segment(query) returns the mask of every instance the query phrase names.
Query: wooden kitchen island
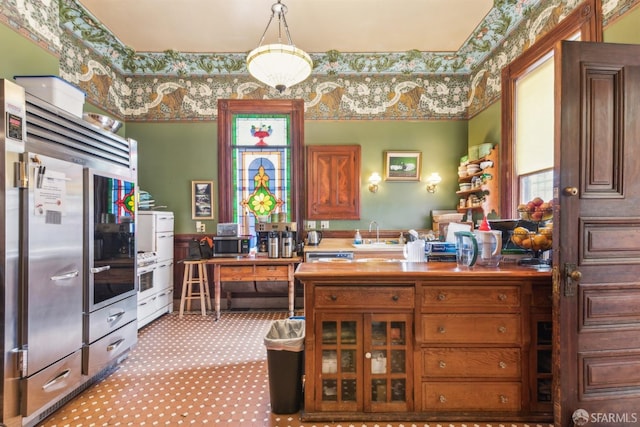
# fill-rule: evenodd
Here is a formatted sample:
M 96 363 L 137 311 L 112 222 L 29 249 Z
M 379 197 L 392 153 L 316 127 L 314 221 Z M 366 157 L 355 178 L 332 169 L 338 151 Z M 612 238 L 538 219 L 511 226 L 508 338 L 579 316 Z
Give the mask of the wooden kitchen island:
M 529 421 L 552 422 L 551 389 L 551 271 L 517 266 L 493 269 L 478 267 L 463 271 L 457 269 L 455 263 L 434 262 L 428 263 L 382 262 L 301 263 L 294 276 L 304 284 L 306 329 L 305 344 L 305 388 L 303 421 L 350 420 Z

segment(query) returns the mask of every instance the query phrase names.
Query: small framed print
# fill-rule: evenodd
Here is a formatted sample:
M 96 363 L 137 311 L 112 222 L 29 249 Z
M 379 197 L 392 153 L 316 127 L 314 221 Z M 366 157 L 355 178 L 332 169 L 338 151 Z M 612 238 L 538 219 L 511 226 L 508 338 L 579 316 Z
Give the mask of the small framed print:
M 213 194 L 213 181 L 192 181 L 192 219 L 214 219 Z
M 384 151 L 385 173 L 385 181 L 420 181 L 421 169 L 421 157 L 422 153 L 419 151 Z

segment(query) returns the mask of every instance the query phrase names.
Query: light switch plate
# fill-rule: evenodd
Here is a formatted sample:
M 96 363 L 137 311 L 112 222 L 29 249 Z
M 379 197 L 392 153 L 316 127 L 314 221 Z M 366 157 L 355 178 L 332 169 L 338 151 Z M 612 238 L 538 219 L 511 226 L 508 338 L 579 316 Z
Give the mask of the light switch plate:
M 321 229 L 329 229 L 329 221 L 321 221 Z
M 196 232 L 204 233 L 206 230 L 206 226 L 203 222 L 199 221 L 197 221 L 196 224 Z
M 306 222 L 306 228 L 307 230 L 311 230 L 316 229 L 316 221 L 312 221 L 308 220 Z

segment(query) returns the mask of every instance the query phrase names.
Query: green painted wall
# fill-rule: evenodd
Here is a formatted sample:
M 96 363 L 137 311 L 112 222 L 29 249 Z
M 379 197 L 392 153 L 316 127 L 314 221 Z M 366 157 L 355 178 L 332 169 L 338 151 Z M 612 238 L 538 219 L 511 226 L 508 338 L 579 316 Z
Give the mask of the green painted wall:
M 11 79 L 16 75 L 59 75 L 59 61 L 56 57 L 5 25 L 0 25 L 0 67 L 0 77 L 7 79 Z
M 432 209 L 450 209 L 454 207 L 457 199 L 455 192 L 457 185 L 456 165 L 459 158 L 467 149 L 467 121 L 427 122 L 305 122 L 305 141 L 307 145 L 359 144 L 362 148 L 361 198 L 361 221 L 330 221 L 330 229 L 345 229 L 366 228 L 371 220 L 376 220 L 383 229 L 429 228 L 431 222 L 430 213 Z M 166 206 L 176 214 L 176 233 L 195 232 L 195 221 L 191 219 L 190 202 L 192 180 L 217 180 L 217 125 L 213 123 L 167 123 L 163 124 L 127 123 L 127 136 L 138 140 L 139 162 L 139 187 L 151 193 L 157 204 Z M 422 177 L 436 171 L 441 174 L 443 181 L 435 194 L 427 193 L 423 182 L 382 182 L 378 193 L 369 193 L 367 179 L 373 170 L 383 174 L 383 154 L 384 150 L 415 150 L 423 152 Z M 216 220 L 205 222 L 208 231 L 215 229 Z
M 499 99 L 486 109 L 469 120 L 468 124 L 469 130 L 469 146 L 490 142 L 494 144 L 499 144 L 501 137 L 501 104 Z
M 213 122 L 175 123 L 141 123 L 129 122 L 127 126 L 127 136 L 138 141 L 138 179 L 140 189 L 150 193 L 158 205 L 166 206 L 175 213 L 175 233 L 195 233 L 195 222 L 191 218 L 191 180 L 212 180 L 217 187 L 217 125 Z M 216 221 L 203 221 L 208 232 L 215 232 Z M 216 204 L 215 218 L 218 217 Z

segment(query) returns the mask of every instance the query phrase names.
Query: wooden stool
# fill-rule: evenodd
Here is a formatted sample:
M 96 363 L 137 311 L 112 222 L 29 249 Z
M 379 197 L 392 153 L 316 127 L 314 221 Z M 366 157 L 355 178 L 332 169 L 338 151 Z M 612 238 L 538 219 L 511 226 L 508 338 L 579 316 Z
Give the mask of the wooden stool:
M 185 301 L 188 312 L 191 308 L 191 300 L 196 299 L 200 300 L 202 315 L 206 317 L 206 309 L 212 310 L 206 264 L 204 261 L 188 261 L 184 261 L 185 266 L 184 268 L 183 283 L 181 296 L 179 316 L 183 317 Z M 194 278 L 194 270 L 196 270 L 197 275 Z

